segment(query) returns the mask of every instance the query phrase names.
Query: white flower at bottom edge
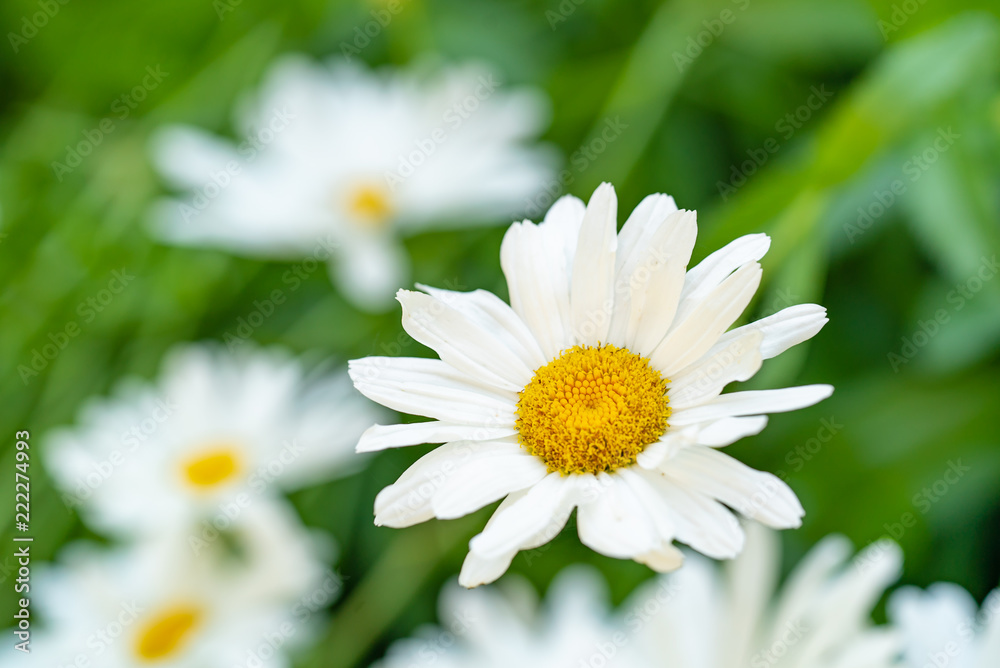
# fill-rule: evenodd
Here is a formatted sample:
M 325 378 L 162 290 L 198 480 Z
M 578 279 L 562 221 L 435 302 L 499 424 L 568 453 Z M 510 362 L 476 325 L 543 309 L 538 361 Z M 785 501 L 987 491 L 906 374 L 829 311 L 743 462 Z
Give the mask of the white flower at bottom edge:
M 750 379 L 766 360 L 815 335 L 827 321 L 824 308 L 801 304 L 728 332 L 756 292 L 770 238 L 760 233 L 741 237 L 687 270 L 696 234 L 695 213 L 678 210 L 670 197 L 655 194 L 642 200 L 617 234 L 617 199 L 610 184 L 601 185 L 586 206 L 573 196 L 559 199 L 539 226 L 527 221 L 511 226 L 503 240 L 500 259 L 511 296 L 511 306 L 487 291 L 460 293 L 421 286 L 425 293 L 399 291 L 405 331 L 438 354 L 440 359 L 370 357 L 350 362 L 350 372 L 358 391 L 390 408 L 434 419 L 429 422 L 372 427 L 360 438 L 358 452 L 424 443 L 446 443 L 420 459 L 375 499 L 376 524 L 402 528 L 431 518 L 454 519 L 503 498 L 484 531 L 473 539 L 459 581 L 470 587 L 499 578 L 519 550 L 535 548 L 556 536 L 576 507 L 579 539 L 594 550 L 613 557 L 634 559 L 665 572 L 683 563 L 675 539 L 713 558 L 731 558 L 742 550 L 744 534 L 730 508 L 774 528 L 798 527 L 804 512 L 794 493 L 778 477 L 749 468 L 718 449 L 765 428 L 768 413 L 798 410 L 830 396 L 832 387 L 821 385 L 720 394 L 728 383 Z
M 372 72 L 357 64 L 335 59 L 325 66 L 298 56 L 286 56 L 275 63 L 263 81 L 260 94 L 242 106 L 235 124 L 243 142 L 238 145 L 191 127 L 166 127 L 154 140 L 153 160 L 165 177 L 188 193 L 181 199 L 162 202 L 154 212 L 159 236 L 175 243 L 221 247 L 255 257 L 303 259 L 297 273 L 316 271 L 316 260 L 329 261 L 329 273 L 348 299 L 369 310 L 389 307 L 394 290 L 406 280 L 409 260 L 398 238 L 433 227 L 462 226 L 505 220 L 522 211 L 552 177 L 555 161 L 549 151 L 532 143 L 544 125 L 547 104 L 539 91 L 508 87 L 486 68 L 473 64 L 430 71 L 384 69 Z
M 905 587 L 894 593 L 889 602 L 888 610 L 890 619 L 904 634 L 905 668 L 997 668 L 1000 664 L 1000 589 L 994 590 L 986 599 L 978 613 L 975 600 L 965 589 L 953 583 L 935 583 L 925 591 L 912 587 Z
M 650 658 L 646 666 L 669 668 L 884 668 L 896 667 L 902 639 L 893 628 L 872 626 L 870 613 L 886 590 L 901 575 L 902 555 L 896 543 L 886 540 L 871 544 L 848 563 L 853 548 L 842 536 L 829 536 L 814 547 L 791 572 L 780 589 L 776 585 L 782 563 L 777 535 L 758 525 L 748 527 L 747 547 L 740 556 L 722 567 L 694 554 L 682 570 L 663 575 L 636 591 L 621 607 L 625 625 Z
M 83 519 L 97 529 L 122 536 L 159 532 L 172 526 L 221 525 L 245 504 L 308 484 L 353 472 L 361 462 L 351 450 L 358 436 L 382 410 L 357 396 L 344 372 L 309 374 L 303 363 L 279 349 L 255 349 L 247 345 L 231 353 L 216 345 L 188 345 L 170 352 L 156 384 L 120 382 L 114 397 L 92 401 L 82 409 L 79 426 L 58 431 L 45 440 L 43 453 L 49 468 L 61 488 L 66 506 L 79 506 Z
M 543 605 L 538 605 L 529 584 L 516 579 L 504 583 L 503 593 L 494 588 L 468 590 L 450 586 L 442 591 L 439 608 L 440 626 L 420 628 L 415 637 L 395 642 L 383 660 L 375 664 L 375 668 L 412 668 L 433 665 L 443 668 L 576 668 L 598 666 L 605 668 L 646 668 L 650 665 L 626 635 L 624 625 L 608 608 L 606 585 L 602 577 L 592 568 L 573 566 L 560 573 L 550 587 Z
M 33 635 L 28 656 L 15 651 L 0 659 L 4 666 L 42 668 L 61 666 L 99 666 L 103 668 L 202 668 L 209 666 L 260 668 L 286 668 L 288 652 L 308 642 L 315 634 L 319 620 L 318 594 L 333 602 L 341 584 L 337 576 L 327 573 L 320 557 L 330 550 L 302 527 L 290 506 L 261 500 L 246 509 L 224 536 L 192 549 L 185 534 L 163 534 L 130 547 L 108 549 L 85 543 L 72 544 L 62 552 L 59 565 L 39 565 L 32 578 Z

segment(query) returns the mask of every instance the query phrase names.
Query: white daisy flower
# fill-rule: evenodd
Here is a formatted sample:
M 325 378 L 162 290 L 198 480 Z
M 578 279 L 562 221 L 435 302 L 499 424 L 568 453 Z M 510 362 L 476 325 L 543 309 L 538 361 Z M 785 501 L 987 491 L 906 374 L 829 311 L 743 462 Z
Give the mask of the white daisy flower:
M 61 565 L 38 570 L 32 581 L 32 605 L 42 627 L 36 630 L 27 655 L 12 651 L 11 666 L 99 666 L 103 668 L 131 668 L 154 665 L 160 668 L 202 668 L 209 666 L 283 668 L 289 665 L 286 652 L 309 641 L 315 631 L 316 593 L 329 591 L 329 602 L 337 595 L 340 583 L 335 575 L 326 573 L 319 557 L 324 547 L 301 526 L 293 510 L 283 502 L 260 501 L 244 513 L 227 534 L 196 555 L 187 545 L 182 535 L 167 533 L 133 547 L 108 550 L 89 544 L 73 544 L 64 553 Z
M 552 174 L 553 156 L 547 149 L 527 146 L 542 129 L 547 112 L 541 93 L 525 89 L 509 90 L 496 75 L 479 66 L 454 67 L 428 77 L 426 72 L 382 71 L 373 73 L 342 61 L 321 67 L 301 57 L 285 57 L 267 74 L 260 93 L 241 107 L 234 126 L 245 139 L 239 146 L 191 127 L 168 128 L 154 141 L 154 162 L 174 186 L 192 193 L 184 200 L 165 203 L 157 212 L 160 233 L 175 243 L 212 245 L 255 256 L 331 258 L 330 272 L 345 294 L 360 306 L 377 309 L 389 305 L 394 290 L 405 281 L 409 261 L 397 238 L 432 226 L 463 225 L 500 220 L 524 211 L 525 203 Z
M 472 591 L 450 586 L 442 591 L 439 616 L 443 626 L 420 629 L 416 637 L 395 642 L 390 648 L 385 659 L 376 664 L 374 668 L 418 668 L 431 665 L 446 668 L 576 668 L 598 666 L 605 668 L 647 668 L 653 664 L 645 661 L 635 642 L 629 643 L 622 621 L 608 610 L 606 586 L 603 579 L 594 570 L 578 566 L 565 569 L 552 583 L 543 606 L 538 605 L 529 584 L 516 579 L 506 583 L 504 595 L 490 587 Z
M 936 583 L 924 591 L 909 586 L 895 592 L 889 602 L 888 610 L 891 621 L 900 628 L 904 636 L 905 668 L 995 668 L 1000 665 L 1000 589 L 993 590 L 978 611 L 974 598 L 960 586 L 949 583 Z
M 899 577 L 903 557 L 897 545 L 888 540 L 870 545 L 848 565 L 852 547 L 842 536 L 829 536 L 818 544 L 793 570 L 779 591 L 775 591 L 781 561 L 777 535 L 759 526 L 750 527 L 746 551 L 724 569 L 695 554 L 683 570 L 659 578 L 639 590 L 623 605 L 626 625 L 651 658 L 647 665 L 675 668 L 888 668 L 896 666 L 901 644 L 899 634 L 888 627 L 874 627 L 869 616 L 886 589 Z
M 768 414 L 808 407 L 832 394 L 828 385 L 720 394 L 728 383 L 750 379 L 764 361 L 815 335 L 827 321 L 823 307 L 802 304 L 727 332 L 756 292 L 769 239 L 763 233 L 741 237 L 686 272 L 696 233 L 695 212 L 679 211 L 670 197 L 655 194 L 641 201 L 617 235 L 615 191 L 603 183 L 586 206 L 573 196 L 559 199 L 539 226 L 527 221 L 511 226 L 503 241 L 500 257 L 511 297 L 511 307 L 489 292 L 458 293 L 423 287 L 426 293 L 399 291 L 404 329 L 416 340 L 435 350 L 441 359 L 367 358 L 349 364 L 354 385 L 365 395 L 396 410 L 432 418 L 433 422 L 371 427 L 360 440 L 359 452 L 423 443 L 446 443 L 419 460 L 375 500 L 376 524 L 402 528 L 432 518 L 456 518 L 504 498 L 483 532 L 474 538 L 459 581 L 469 587 L 499 578 L 519 550 L 536 547 L 555 537 L 576 507 L 579 539 L 594 550 L 613 557 L 634 559 L 663 572 L 677 568 L 683 560 L 674 539 L 714 558 L 732 558 L 743 548 L 743 530 L 727 506 L 775 528 L 797 527 L 804 513 L 794 493 L 777 477 L 750 469 L 717 449 L 763 429 Z
M 351 451 L 359 436 L 381 409 L 355 395 L 344 372 L 308 377 L 302 364 L 279 350 L 242 350 L 230 355 L 220 347 L 188 346 L 169 354 L 160 380 L 154 385 L 133 382 L 120 385 L 116 396 L 84 406 L 79 426 L 52 434 L 45 446 L 46 463 L 63 490 L 63 501 L 71 507 L 79 506 L 85 520 L 95 528 L 115 534 L 157 533 L 171 526 L 192 527 L 202 522 L 208 532 L 224 527 L 257 499 L 356 470 L 356 457 Z

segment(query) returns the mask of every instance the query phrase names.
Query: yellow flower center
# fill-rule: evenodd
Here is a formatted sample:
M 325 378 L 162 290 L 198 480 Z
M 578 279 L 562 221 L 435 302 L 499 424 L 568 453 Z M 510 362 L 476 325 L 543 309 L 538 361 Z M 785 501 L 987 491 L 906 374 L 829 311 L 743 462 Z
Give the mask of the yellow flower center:
M 199 608 L 191 606 L 181 606 L 162 611 L 146 622 L 139 632 L 135 646 L 135 652 L 141 661 L 149 663 L 167 659 L 181 651 L 201 622 L 203 615 Z
M 347 208 L 349 213 L 360 223 L 366 227 L 377 228 L 384 226 L 388 221 L 393 211 L 392 205 L 389 194 L 383 186 L 368 183 L 359 185 L 349 191 L 347 198 Z
M 606 345 L 601 347 L 574 347 L 536 371 L 530 382 L 519 395 L 516 426 L 520 443 L 530 453 L 542 459 L 550 470 L 566 474 L 608 472 L 633 464 L 640 453 L 665 433 L 670 412 L 667 395 L 667 380 L 649 365 L 649 360 L 622 348 Z
M 238 475 L 242 468 L 241 456 L 238 449 L 228 444 L 223 444 L 216 447 L 212 447 L 203 451 L 197 456 L 184 463 L 182 468 L 184 479 L 195 488 L 207 489 L 220 485 Z

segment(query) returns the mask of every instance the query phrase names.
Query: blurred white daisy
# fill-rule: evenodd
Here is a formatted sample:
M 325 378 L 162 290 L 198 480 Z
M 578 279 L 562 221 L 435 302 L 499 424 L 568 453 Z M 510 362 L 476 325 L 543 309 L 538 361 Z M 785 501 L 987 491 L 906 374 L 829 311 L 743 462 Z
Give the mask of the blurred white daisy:
M 224 536 L 196 555 L 188 547 L 183 536 L 169 531 L 131 547 L 108 550 L 89 544 L 74 544 L 65 550 L 60 565 L 38 570 L 32 581 L 32 608 L 38 619 L 29 654 L 8 653 L 11 666 L 99 666 L 103 668 L 131 668 L 154 665 L 160 668 L 203 668 L 207 666 L 282 668 L 288 666 L 287 652 L 309 641 L 316 631 L 319 593 L 331 603 L 339 592 L 340 582 L 336 575 L 325 572 L 320 558 L 326 546 L 302 527 L 293 510 L 282 502 L 261 500 L 246 511 Z
M 902 588 L 890 598 L 888 610 L 890 619 L 904 633 L 905 668 L 995 668 L 1000 665 L 1000 589 L 992 591 L 979 610 L 973 597 L 960 586 L 949 583 L 936 583 L 924 591 L 911 587 Z
M 842 536 L 829 536 L 812 549 L 790 574 L 779 591 L 775 589 L 781 562 L 777 535 L 760 526 L 750 527 L 745 553 L 722 568 L 695 554 L 679 572 L 662 576 L 635 592 L 624 605 L 624 623 L 651 659 L 646 665 L 675 668 L 888 668 L 896 665 L 901 643 L 898 634 L 888 627 L 874 627 L 869 616 L 886 589 L 900 576 L 902 553 L 892 541 L 876 542 L 847 564 L 853 548 Z
M 559 199 L 539 226 L 527 221 L 511 226 L 502 242 L 501 258 L 512 306 L 487 291 L 460 293 L 424 287 L 426 293 L 399 291 L 404 328 L 413 338 L 436 351 L 441 359 L 367 358 L 349 364 L 354 385 L 366 396 L 396 410 L 433 418 L 433 422 L 371 427 L 357 445 L 360 452 L 421 443 L 446 443 L 418 461 L 375 499 L 376 524 L 403 527 L 432 518 L 457 518 L 503 498 L 485 530 L 474 538 L 459 581 L 469 587 L 499 578 L 519 550 L 537 547 L 557 535 L 576 506 L 579 539 L 590 548 L 613 557 L 632 558 L 663 572 L 677 568 L 683 560 L 674 539 L 714 558 L 732 558 L 743 548 L 743 531 L 728 507 L 775 528 L 798 527 L 803 511 L 794 493 L 777 477 L 753 470 L 717 450 L 764 428 L 767 414 L 807 407 L 831 395 L 828 385 L 720 394 L 728 383 L 750 379 L 766 360 L 815 335 L 827 321 L 823 307 L 803 304 L 727 332 L 749 303 L 758 286 L 769 238 L 762 234 L 743 236 L 686 271 L 697 232 L 694 212 L 678 211 L 671 197 L 655 195 L 643 199 L 617 235 L 615 191 L 603 183 L 586 206 L 573 196 Z
M 190 192 L 183 200 L 163 203 L 156 215 L 161 236 L 176 243 L 214 245 L 257 257 L 332 257 L 329 271 L 346 296 L 365 308 L 385 308 L 397 287 L 406 281 L 408 260 L 397 238 L 431 226 L 464 225 L 502 220 L 525 210 L 525 203 L 552 174 L 553 157 L 548 150 L 530 145 L 544 125 L 546 106 L 539 92 L 525 89 L 511 90 L 493 73 L 479 66 L 454 67 L 438 73 L 384 70 L 375 73 L 338 60 L 325 67 L 295 56 L 281 59 L 265 78 L 261 92 L 241 106 L 234 123 L 243 142 L 238 145 L 194 128 L 174 127 L 163 130 L 154 142 L 154 162 L 173 186 Z
M 202 523 L 207 532 L 224 527 L 252 503 L 301 486 L 354 471 L 357 462 L 352 450 L 357 438 L 382 409 L 356 396 L 345 373 L 309 374 L 300 362 L 279 350 L 241 350 L 232 355 L 220 347 L 193 345 L 173 351 L 165 361 L 162 376 L 155 385 L 134 382 L 121 384 L 115 397 L 95 401 L 83 408 L 79 426 L 54 433 L 45 445 L 46 464 L 63 491 L 65 505 L 79 506 L 85 520 L 97 529 L 120 535 L 159 533 L 169 526 L 191 527 Z
M 647 668 L 655 664 L 643 660 L 634 642 L 630 643 L 620 620 L 608 610 L 606 586 L 603 579 L 596 571 L 582 567 L 572 567 L 559 574 L 550 587 L 544 605 L 539 605 L 529 585 L 519 580 L 506 581 L 504 594 L 490 587 L 472 591 L 450 586 L 442 591 L 439 614 L 442 627 L 421 628 L 414 638 L 398 641 L 391 646 L 385 659 L 376 664 L 374 668 L 416 668 L 433 665 L 443 668 L 575 668 L 597 666 L 608 668 Z

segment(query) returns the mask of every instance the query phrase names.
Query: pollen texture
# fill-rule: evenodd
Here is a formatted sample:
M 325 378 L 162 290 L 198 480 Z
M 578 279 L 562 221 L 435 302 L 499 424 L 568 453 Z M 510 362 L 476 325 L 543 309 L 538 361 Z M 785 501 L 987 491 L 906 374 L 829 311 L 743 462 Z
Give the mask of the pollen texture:
M 574 347 L 538 370 L 519 396 L 516 425 L 521 445 L 530 453 L 542 459 L 550 470 L 567 474 L 609 472 L 633 464 L 640 453 L 666 433 L 670 411 L 667 394 L 667 380 L 649 365 L 648 359 L 612 345 L 598 347 Z

